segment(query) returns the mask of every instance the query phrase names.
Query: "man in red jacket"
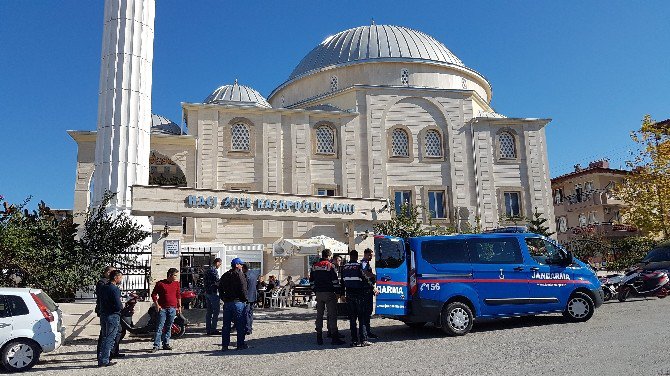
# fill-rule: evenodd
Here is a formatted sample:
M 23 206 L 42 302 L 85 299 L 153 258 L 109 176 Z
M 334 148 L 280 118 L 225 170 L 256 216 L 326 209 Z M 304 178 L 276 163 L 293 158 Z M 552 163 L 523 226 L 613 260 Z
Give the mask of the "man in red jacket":
M 179 271 L 175 268 L 170 268 L 167 273 L 167 278 L 156 283 L 151 295 L 157 311 L 157 328 L 151 353 L 159 350 L 161 346 L 165 350 L 173 350 L 169 343 L 171 335 L 171 328 L 177 313 L 181 312 L 181 299 L 179 277 Z M 164 334 L 163 327 L 168 327 Z

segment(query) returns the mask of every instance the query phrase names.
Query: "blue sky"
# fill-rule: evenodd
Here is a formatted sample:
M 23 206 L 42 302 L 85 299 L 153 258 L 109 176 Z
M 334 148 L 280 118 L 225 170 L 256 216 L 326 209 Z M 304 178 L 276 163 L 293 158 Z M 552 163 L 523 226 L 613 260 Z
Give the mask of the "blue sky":
M 326 37 L 348 28 L 369 24 L 372 17 L 377 24 L 394 24 L 418 29 L 440 40 L 468 66 L 480 72 L 493 84 L 493 108 L 506 116 L 553 118 L 547 129 L 551 176 L 569 172 L 573 164 L 610 156 L 613 168 L 623 166 L 627 151 L 634 147 L 627 134 L 638 127 L 645 112 L 660 120 L 670 117 L 670 50 L 670 1 L 411 1 L 300 1 L 234 2 L 157 0 L 153 92 L 153 111 L 180 123 L 180 102 L 201 102 L 215 87 L 235 81 L 254 87 L 266 96 L 286 78 L 303 57 Z M 0 99 L 2 132 L 0 152 L 0 192 L 9 202 L 19 202 L 29 195 L 56 208 L 72 208 L 77 149 L 65 130 L 96 130 L 103 9 L 103 1 L 0 1 Z

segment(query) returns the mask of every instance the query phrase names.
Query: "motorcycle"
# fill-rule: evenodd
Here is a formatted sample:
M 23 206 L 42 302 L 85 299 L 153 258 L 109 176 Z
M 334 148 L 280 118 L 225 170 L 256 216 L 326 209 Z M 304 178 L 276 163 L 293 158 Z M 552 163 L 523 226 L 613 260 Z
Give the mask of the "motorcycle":
M 599 280 L 600 280 L 604 296 L 604 301 L 608 301 L 614 298 L 618 293 L 618 289 L 624 277 L 624 274 L 611 274 L 604 277 L 600 277 Z
M 660 298 L 664 298 L 670 294 L 670 279 L 666 270 L 647 271 L 642 269 L 635 269 L 627 273 L 622 280 L 619 288 L 617 297 L 620 302 L 623 302 L 630 297 L 636 296 L 641 297 L 651 297 L 655 296 Z
M 149 319 L 146 325 L 139 327 L 136 326 L 133 321 L 134 309 L 139 299 L 139 295 L 132 294 L 125 304 L 121 312 L 121 339 L 123 339 L 128 332 L 134 335 L 151 335 L 155 334 L 157 327 L 157 322 L 158 314 L 155 307 L 153 305 L 148 309 Z M 184 335 L 186 331 L 187 320 L 180 312 L 175 318 L 171 328 L 171 338 L 178 338 Z M 165 326 L 163 330 L 164 333 L 169 329 Z

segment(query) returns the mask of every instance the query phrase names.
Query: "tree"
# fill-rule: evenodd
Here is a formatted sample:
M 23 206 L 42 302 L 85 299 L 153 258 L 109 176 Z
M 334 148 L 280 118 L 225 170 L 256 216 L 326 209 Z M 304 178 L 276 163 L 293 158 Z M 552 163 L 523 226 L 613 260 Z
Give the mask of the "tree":
M 627 222 L 636 226 L 641 230 L 654 236 L 659 235 L 666 239 L 670 237 L 670 129 L 668 122 L 656 123 L 649 115 L 645 115 L 640 130 L 631 133 L 631 137 L 639 146 L 639 151 L 627 165 L 632 170 L 621 185 L 616 189 L 615 194 L 629 206 L 623 210 L 623 219 Z
M 133 263 L 134 257 L 125 253 L 142 248 L 140 243 L 150 235 L 125 214 L 113 215 L 105 211 L 114 194 L 106 194 L 100 206 L 89 210 L 86 214 L 83 235 L 77 240 L 77 225 L 70 214 L 62 219 L 57 217 L 44 202 L 40 202 L 36 211 L 30 212 L 25 208 L 30 198 L 18 205 L 10 205 L 4 201 L 4 210 L 0 211 L 0 285 L 23 287 L 29 286 L 43 289 L 55 299 L 60 300 L 72 298 L 77 290 L 94 285 L 104 267 L 113 263 Z
M 390 221 L 379 223 L 374 225 L 374 230 L 376 234 L 381 234 L 405 238 L 428 235 L 429 233 L 424 227 L 422 222 L 419 219 L 420 212 L 418 206 L 413 206 L 406 204 L 402 204 L 400 211 L 393 216 Z M 389 211 L 393 211 L 394 205 L 390 205 Z
M 612 250 L 611 261 L 608 262 L 608 270 L 624 270 L 632 266 L 641 261 L 648 252 L 658 244 L 655 240 L 643 237 L 626 237 L 612 241 Z
M 537 234 L 542 235 L 548 237 L 556 233 L 554 232 L 550 232 L 549 227 L 545 226 L 547 219 L 543 217 L 543 214 L 538 212 L 537 206 L 534 210 L 533 217 L 528 219 L 528 231 Z

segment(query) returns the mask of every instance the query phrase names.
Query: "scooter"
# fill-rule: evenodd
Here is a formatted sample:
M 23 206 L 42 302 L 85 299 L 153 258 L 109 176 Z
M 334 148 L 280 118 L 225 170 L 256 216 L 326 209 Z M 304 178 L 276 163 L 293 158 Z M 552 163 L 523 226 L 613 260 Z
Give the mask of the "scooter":
M 624 277 L 624 274 L 611 274 L 604 277 L 600 277 L 599 280 L 600 280 L 604 296 L 604 301 L 608 301 L 614 298 L 618 293 L 618 289 Z
M 641 269 L 636 269 L 627 273 L 623 279 L 619 288 L 617 297 L 620 302 L 623 302 L 630 297 L 638 296 L 639 297 L 651 297 L 655 296 L 660 298 L 664 298 L 670 294 L 670 280 L 668 276 L 668 272 L 664 270 L 648 271 Z
M 146 325 L 139 327 L 135 326 L 133 319 L 135 305 L 138 303 L 139 296 L 132 293 L 121 311 L 121 339 L 123 339 L 128 332 L 134 335 L 146 335 L 155 334 L 157 327 L 157 317 L 158 315 L 155 307 L 151 306 L 148 311 L 150 319 Z M 175 318 L 171 328 L 171 338 L 178 338 L 184 335 L 186 329 L 187 321 L 184 316 L 179 313 Z M 169 329 L 164 326 L 163 331 L 164 333 Z

